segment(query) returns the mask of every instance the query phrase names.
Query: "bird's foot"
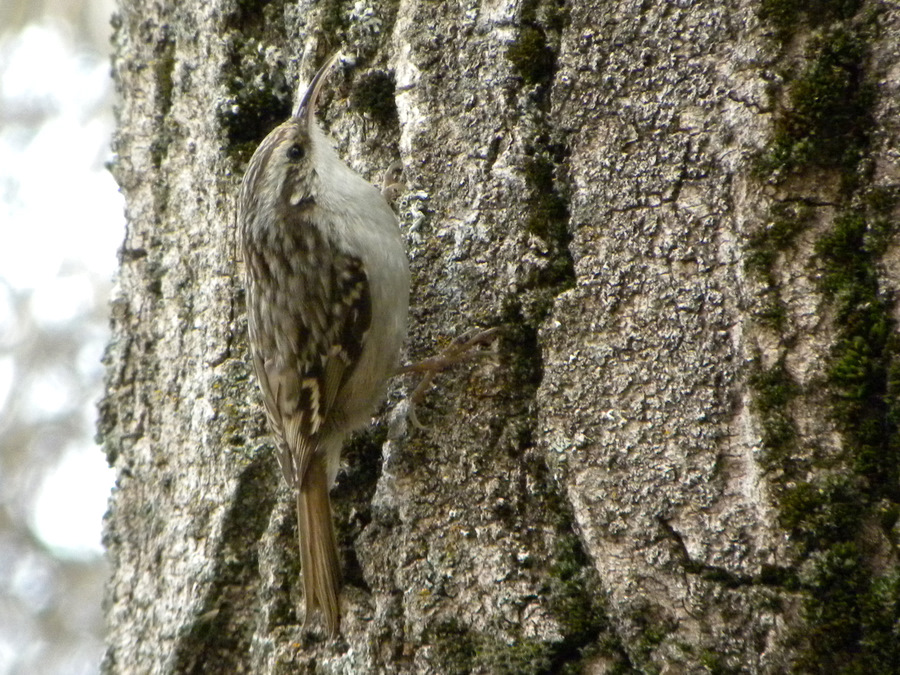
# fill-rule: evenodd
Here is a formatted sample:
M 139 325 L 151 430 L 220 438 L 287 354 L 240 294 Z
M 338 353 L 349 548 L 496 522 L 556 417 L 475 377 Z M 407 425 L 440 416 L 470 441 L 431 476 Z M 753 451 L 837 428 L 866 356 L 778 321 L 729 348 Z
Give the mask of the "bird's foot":
M 437 374 L 473 357 L 482 355 L 490 352 L 474 351 L 476 347 L 490 343 L 496 338 L 500 330 L 497 326 L 486 330 L 470 330 L 454 340 L 444 351 L 435 356 L 424 359 L 416 363 L 403 366 L 398 370 L 397 374 L 424 373 L 423 377 L 409 398 L 408 416 L 414 426 L 420 429 L 426 428 L 419 421 L 415 412 L 416 405 L 421 402 Z

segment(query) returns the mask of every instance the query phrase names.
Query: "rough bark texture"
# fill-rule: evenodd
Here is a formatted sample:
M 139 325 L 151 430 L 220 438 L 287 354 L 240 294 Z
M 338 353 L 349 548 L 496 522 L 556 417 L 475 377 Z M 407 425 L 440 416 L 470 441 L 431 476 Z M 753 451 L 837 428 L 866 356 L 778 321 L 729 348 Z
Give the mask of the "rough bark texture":
M 100 430 L 119 478 L 105 536 L 115 570 L 109 587 L 107 672 L 538 673 L 895 672 L 900 665 L 897 557 L 900 455 L 895 292 L 900 262 L 894 235 L 899 177 L 900 13 L 884 3 L 510 1 L 147 2 L 123 0 L 116 22 L 114 73 L 121 92 L 116 172 L 129 206 Z M 233 219 L 240 176 L 256 143 L 290 111 L 297 82 L 339 46 L 356 61 L 331 79 L 320 106 L 342 157 L 373 181 L 394 158 L 402 158 L 409 188 L 398 204 L 414 275 L 409 358 L 422 359 L 472 327 L 503 326 L 495 354 L 444 375 L 418 412 L 424 431 L 407 424 L 405 397 L 412 382 L 398 381 L 380 421 L 350 444 L 333 498 L 345 575 L 343 639 L 333 643 L 303 629 L 292 498 L 280 478 L 247 362 L 245 321 Z

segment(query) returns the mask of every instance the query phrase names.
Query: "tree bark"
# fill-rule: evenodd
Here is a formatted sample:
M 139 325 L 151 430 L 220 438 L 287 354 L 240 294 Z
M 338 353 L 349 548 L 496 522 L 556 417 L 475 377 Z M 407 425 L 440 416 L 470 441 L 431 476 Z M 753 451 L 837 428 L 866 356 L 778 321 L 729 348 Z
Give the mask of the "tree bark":
M 114 74 L 121 96 L 114 172 L 127 199 L 128 230 L 122 249 L 100 430 L 118 481 L 105 531 L 114 573 L 109 584 L 106 672 L 675 673 L 891 672 L 898 667 L 900 452 L 895 291 L 900 261 L 893 233 L 897 217 L 900 10 L 890 4 L 851 2 L 809 10 L 789 2 L 428 2 L 421 0 L 223 2 L 122 0 L 116 20 Z M 408 359 L 428 357 L 470 329 L 499 326 L 494 352 L 441 376 L 417 412 L 424 430 L 407 422 L 408 395 L 417 382 L 399 377 L 378 420 L 349 444 L 333 498 L 344 573 L 342 640 L 303 630 L 292 496 L 280 477 L 249 363 L 234 213 L 240 177 L 255 146 L 292 108 L 298 83 L 338 47 L 349 57 L 327 85 L 319 109 L 342 157 L 374 183 L 393 159 L 402 159 L 408 187 L 397 204 L 414 275 Z

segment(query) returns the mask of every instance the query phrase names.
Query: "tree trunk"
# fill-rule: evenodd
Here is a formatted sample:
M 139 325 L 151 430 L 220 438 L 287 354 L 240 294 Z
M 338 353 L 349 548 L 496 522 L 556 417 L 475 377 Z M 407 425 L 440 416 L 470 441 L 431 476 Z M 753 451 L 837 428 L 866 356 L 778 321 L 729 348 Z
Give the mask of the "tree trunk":
M 431 2 L 416 0 L 223 2 L 123 0 L 116 20 L 114 73 L 121 95 L 114 172 L 127 199 L 128 229 L 122 252 L 100 432 L 119 479 L 105 533 L 114 569 L 109 591 L 107 673 L 577 673 L 888 673 L 900 667 L 898 545 L 900 505 L 900 351 L 893 298 L 900 265 L 894 233 L 900 172 L 900 9 L 886 3 L 725 2 Z M 280 477 L 248 359 L 241 262 L 236 249 L 235 206 L 241 175 L 256 144 L 292 111 L 297 84 L 338 47 L 348 57 L 326 85 L 319 109 L 342 157 L 373 182 L 399 156 L 408 188 L 397 203 L 414 275 L 408 359 L 428 357 L 471 328 L 501 327 L 495 351 L 441 376 L 417 411 L 423 430 L 407 422 L 407 400 L 416 380 L 397 378 L 379 420 L 349 443 L 333 498 L 344 574 L 342 640 L 304 629 L 292 496 Z

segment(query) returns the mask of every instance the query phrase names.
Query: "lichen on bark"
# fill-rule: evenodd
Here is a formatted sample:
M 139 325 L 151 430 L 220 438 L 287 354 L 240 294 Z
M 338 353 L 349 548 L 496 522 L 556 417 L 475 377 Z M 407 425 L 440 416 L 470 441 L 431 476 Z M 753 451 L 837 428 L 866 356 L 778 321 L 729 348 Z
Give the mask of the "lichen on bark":
M 121 255 L 100 431 L 118 479 L 105 534 L 114 572 L 109 587 L 107 672 L 394 672 L 398 673 L 879 672 L 896 660 L 898 487 L 896 325 L 898 141 L 897 10 L 853 2 L 804 5 L 785 0 L 696 4 L 603 2 L 439 3 L 416 0 L 168 3 L 122 0 L 116 21 L 114 73 L 121 96 L 114 171 L 127 201 L 128 230 Z M 414 278 L 408 358 L 426 357 L 474 326 L 502 328 L 494 353 L 441 375 L 417 412 L 425 430 L 406 423 L 405 399 L 413 382 L 397 380 L 375 424 L 349 442 L 333 498 L 345 578 L 343 639 L 333 642 L 303 628 L 293 508 L 276 466 L 250 369 L 234 226 L 235 198 L 250 151 L 294 105 L 298 83 L 339 46 L 347 57 L 322 96 L 322 121 L 349 164 L 375 183 L 392 160 L 402 159 L 408 189 L 397 204 Z

